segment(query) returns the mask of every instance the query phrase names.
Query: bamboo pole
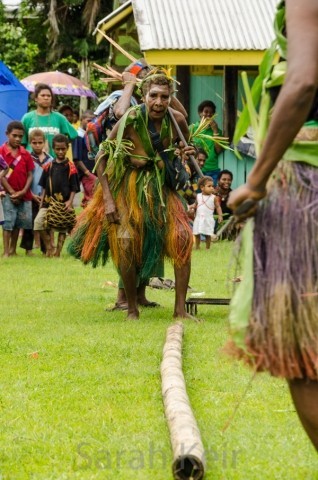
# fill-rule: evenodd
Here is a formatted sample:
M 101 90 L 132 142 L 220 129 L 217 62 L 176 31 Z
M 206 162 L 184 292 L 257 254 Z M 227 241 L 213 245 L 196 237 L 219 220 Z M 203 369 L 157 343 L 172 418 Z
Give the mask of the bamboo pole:
M 101 30 L 97 28 L 96 31 L 98 32 L 106 39 L 116 48 L 128 59 L 132 62 L 138 61 L 137 60 L 137 59 L 127 52 L 118 44 L 112 38 L 107 35 Z
M 169 429 L 173 454 L 173 462 L 172 469 L 175 480 L 199 480 L 203 478 L 205 469 L 205 463 L 204 448 L 202 443 L 198 426 L 192 411 L 186 389 L 185 381 L 182 370 L 182 347 L 183 325 L 180 321 L 168 328 L 167 333 L 166 340 L 163 351 L 163 359 L 161 365 L 162 391 L 166 417 Z
M 172 110 L 171 107 L 168 107 L 168 112 L 177 132 L 180 139 L 183 143 L 186 148 L 188 145 L 182 132 L 175 118 Z M 196 172 L 201 179 L 204 176 L 195 158 L 191 155 L 189 155 L 189 159 Z

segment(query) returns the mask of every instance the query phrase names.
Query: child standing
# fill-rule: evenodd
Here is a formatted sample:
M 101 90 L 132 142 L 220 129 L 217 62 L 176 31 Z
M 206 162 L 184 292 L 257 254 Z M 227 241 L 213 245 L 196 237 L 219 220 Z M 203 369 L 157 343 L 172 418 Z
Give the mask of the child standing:
M 213 193 L 214 191 L 213 181 L 211 177 L 205 176 L 199 179 L 198 186 L 202 192 L 197 195 L 196 201 L 194 208 L 196 211 L 193 227 L 193 233 L 195 236 L 195 245 L 196 249 L 200 249 L 200 235 L 204 235 L 206 240 L 206 248 L 209 249 L 210 247 L 212 235 L 214 234 L 214 227 L 215 223 L 214 216 L 215 209 L 217 211 L 219 224 L 223 220 L 222 211 L 217 198 Z
M 4 252 L 2 256 L 6 257 L 16 255 L 16 249 L 19 232 L 20 229 L 32 229 L 32 209 L 31 205 L 32 195 L 30 188 L 33 176 L 34 164 L 31 155 L 21 145 L 24 132 L 24 128 L 22 123 L 17 121 L 13 121 L 8 124 L 6 132 L 8 141 L 0 147 L 0 153 L 9 167 L 9 171 L 5 177 L 1 178 L 1 182 L 6 194 L 2 202 L 4 214 L 3 235 Z
M 54 158 L 45 152 L 45 133 L 40 129 L 34 129 L 30 131 L 29 138 L 29 143 L 32 149 L 31 154 L 32 160 L 33 158 L 35 168 L 33 172 L 33 178 L 31 186 L 32 198 L 32 222 L 34 226 L 34 221 L 39 211 L 39 207 L 41 199 L 42 188 L 39 183 L 43 170 L 44 166 L 52 162 Z M 20 247 L 26 250 L 26 255 L 32 255 L 33 241 L 35 241 L 36 247 L 40 247 L 40 239 L 39 232 L 34 232 L 33 229 L 24 229 Z M 45 252 L 44 245 L 42 241 L 42 251 Z
M 68 139 L 65 135 L 59 134 L 53 138 L 52 146 L 56 157 L 53 162 L 46 165 L 44 167 L 39 184 L 43 189 L 41 197 L 40 210 L 35 219 L 34 226 L 34 231 L 39 231 L 46 248 L 46 255 L 59 257 L 63 247 L 68 229 L 67 227 L 58 229 L 59 234 L 56 250 L 54 254 L 51 244 L 51 239 L 50 232 L 46 227 L 45 223 L 47 210 L 50 202 L 50 196 L 64 203 L 67 210 L 73 210 L 73 201 L 76 193 L 80 191 L 78 175 L 76 168 L 73 163 L 69 161 L 66 155 L 69 143 Z

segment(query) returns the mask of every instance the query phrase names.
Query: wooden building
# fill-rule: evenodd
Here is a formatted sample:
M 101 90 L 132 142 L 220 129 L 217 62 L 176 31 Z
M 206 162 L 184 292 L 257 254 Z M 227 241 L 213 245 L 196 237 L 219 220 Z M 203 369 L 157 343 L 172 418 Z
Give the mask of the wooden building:
M 115 0 L 113 13 L 98 22 L 95 32 L 99 42 L 103 38 L 101 32 L 105 32 L 136 57 L 144 56 L 149 64 L 173 66 L 176 79 L 181 83 L 177 95 L 189 113 L 189 124 L 197 120 L 197 106 L 202 100 L 211 99 L 217 106 L 217 122 L 227 136 L 232 138 L 237 116 L 237 111 L 241 105 L 242 91 L 239 71 L 246 70 L 251 78 L 255 76 L 264 52 L 269 46 L 274 36 L 273 21 L 277 0 L 129 0 L 123 3 Z M 229 152 L 224 152 L 219 160 L 220 168 L 227 168 L 234 173 L 234 186 L 243 183 L 254 159 L 245 157 L 243 162 L 238 160 Z M 127 60 L 121 55 L 114 51 L 112 60 L 115 65 L 127 65 Z

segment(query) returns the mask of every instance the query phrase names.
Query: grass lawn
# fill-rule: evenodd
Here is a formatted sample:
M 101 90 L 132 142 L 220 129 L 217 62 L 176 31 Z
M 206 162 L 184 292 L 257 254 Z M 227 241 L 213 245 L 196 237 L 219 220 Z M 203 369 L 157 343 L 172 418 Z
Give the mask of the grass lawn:
M 111 264 L 94 270 L 69 257 L 65 249 L 61 259 L 45 259 L 37 252 L 35 257 L 28 258 L 20 248 L 18 257 L 0 260 L 1 284 L 1 326 L 0 341 L 1 375 L 0 407 L 1 415 L 0 444 L 0 479 L 25 480 L 115 479 L 120 480 L 172 480 L 170 440 L 163 409 L 159 368 L 167 327 L 172 323 L 173 291 L 148 289 L 148 297 L 160 303 L 160 308 L 142 310 L 140 321 L 126 321 L 123 312 L 109 313 L 104 310 L 114 302 L 116 291 L 107 281 L 117 282 L 116 272 Z M 206 321 L 200 325 L 185 321 L 184 352 L 183 360 L 188 392 L 207 452 L 207 466 L 206 479 L 230 480 L 318 480 L 318 459 L 299 423 L 284 382 L 261 373 L 254 379 L 228 429 L 222 432 L 251 379 L 251 372 L 241 365 L 226 358 L 220 351 L 226 340 L 228 306 L 199 306 L 199 316 Z M 213 245 L 211 250 L 194 251 L 190 286 L 208 296 L 229 296 L 231 291 L 230 272 L 231 243 L 223 242 Z M 173 278 L 171 265 L 167 263 L 165 277 Z

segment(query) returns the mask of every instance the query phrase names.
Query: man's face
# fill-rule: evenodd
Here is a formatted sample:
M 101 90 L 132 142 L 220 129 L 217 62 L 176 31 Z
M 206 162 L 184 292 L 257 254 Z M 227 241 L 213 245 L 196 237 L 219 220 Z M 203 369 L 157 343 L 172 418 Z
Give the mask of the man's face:
M 45 142 L 42 136 L 36 136 L 34 137 L 33 137 L 30 143 L 31 146 L 35 154 L 39 155 L 40 154 L 41 154 L 44 148 Z
M 219 186 L 224 190 L 226 190 L 230 189 L 232 181 L 232 179 L 230 175 L 228 174 L 222 174 L 218 182 Z
M 14 128 L 10 133 L 7 133 L 8 143 L 12 148 L 18 148 L 21 144 L 22 139 L 24 134 L 23 130 Z
M 163 85 L 151 84 L 148 92 L 145 97 L 145 103 L 148 111 L 149 117 L 153 120 L 159 120 L 163 118 L 169 106 L 170 102 L 170 93 L 168 85 Z
M 64 142 L 55 142 L 53 148 L 54 152 L 56 156 L 57 160 L 62 161 L 65 159 L 68 148 L 68 145 Z

